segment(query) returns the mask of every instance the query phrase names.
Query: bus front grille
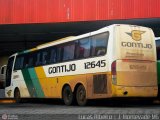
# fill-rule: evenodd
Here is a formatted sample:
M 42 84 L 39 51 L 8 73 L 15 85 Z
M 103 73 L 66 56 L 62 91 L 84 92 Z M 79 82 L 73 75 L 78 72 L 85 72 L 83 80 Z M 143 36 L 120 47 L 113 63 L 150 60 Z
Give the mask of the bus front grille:
M 94 75 L 93 78 L 93 88 L 94 94 L 106 94 L 107 92 L 107 78 L 106 74 L 100 74 L 98 75 Z

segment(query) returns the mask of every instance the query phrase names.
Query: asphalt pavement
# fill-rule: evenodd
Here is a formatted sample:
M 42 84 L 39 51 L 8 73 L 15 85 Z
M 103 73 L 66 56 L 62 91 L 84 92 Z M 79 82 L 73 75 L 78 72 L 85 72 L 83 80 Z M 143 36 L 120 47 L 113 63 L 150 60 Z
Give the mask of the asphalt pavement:
M 113 100 L 115 101 L 109 100 L 101 100 L 89 101 L 89 105 L 81 107 L 76 105 L 72 106 L 65 106 L 61 100 L 48 99 L 50 100 L 44 99 L 46 100 L 33 99 L 35 100 L 28 100 L 24 102 L 26 103 L 6 103 L 0 104 L 0 119 L 5 120 L 3 119 L 8 119 L 29 120 L 64 120 L 62 119 L 69 120 L 104 120 L 108 119 L 113 120 L 118 120 L 122 119 L 127 120 L 131 120 L 136 119 L 134 120 L 141 119 L 150 120 L 154 119 L 155 120 L 159 120 L 160 118 L 160 104 L 158 101 L 154 102 L 149 102 L 136 100 L 130 101 L 121 101 Z
M 0 98 L 4 98 L 5 97 L 4 90 L 5 89 L 0 89 Z

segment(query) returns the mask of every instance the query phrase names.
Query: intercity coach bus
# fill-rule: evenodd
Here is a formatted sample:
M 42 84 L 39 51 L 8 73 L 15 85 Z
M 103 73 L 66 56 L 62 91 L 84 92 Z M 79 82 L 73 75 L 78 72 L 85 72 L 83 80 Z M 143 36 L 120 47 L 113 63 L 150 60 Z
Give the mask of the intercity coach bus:
M 155 37 L 156 43 L 157 57 L 157 70 L 158 84 L 158 97 L 160 97 L 160 37 L 157 37 L 156 39 Z
M 77 36 L 72 36 L 38 46 L 32 49 L 17 53 L 16 53 L 9 57 L 6 74 L 6 81 L 5 94 L 7 98 L 15 98 L 17 102 L 20 102 L 21 98 L 62 98 L 66 105 L 70 105 L 76 102 L 81 106 L 85 105 L 89 99 L 111 98 L 120 97 L 138 97 L 142 98 L 147 97 L 156 97 L 158 92 L 157 81 L 156 58 L 156 50 L 154 36 L 152 29 L 145 27 L 133 25 L 115 24 L 100 29 L 96 31 Z

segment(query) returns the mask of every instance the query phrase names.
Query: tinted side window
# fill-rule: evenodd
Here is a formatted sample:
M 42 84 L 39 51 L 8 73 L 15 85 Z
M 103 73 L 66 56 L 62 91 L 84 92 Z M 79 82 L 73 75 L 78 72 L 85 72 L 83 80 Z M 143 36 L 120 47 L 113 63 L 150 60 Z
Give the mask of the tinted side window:
M 28 67 L 32 67 L 33 65 L 33 61 L 34 63 L 33 57 L 30 56 L 28 59 Z
M 109 35 L 109 33 L 107 32 L 99 34 L 98 34 L 92 37 L 92 41 L 91 48 L 92 48 L 91 53 L 92 56 L 99 56 L 104 55 L 107 51 L 107 47 Z
M 61 62 L 63 57 L 64 47 L 63 43 L 62 45 L 58 45 L 57 48 L 57 62 Z
M 72 60 L 74 59 L 75 43 L 76 42 L 70 42 L 66 44 L 65 43 L 63 50 L 64 48 L 63 57 L 63 61 Z
M 57 48 L 56 47 L 52 47 L 48 50 L 50 51 L 49 60 L 49 64 L 56 63 L 57 61 Z
M 17 56 L 15 63 L 14 71 L 15 70 L 22 69 L 24 66 L 24 57 L 22 56 Z
M 160 60 L 160 40 L 156 40 L 156 44 L 157 54 L 157 60 Z
M 85 58 L 90 57 L 90 42 L 89 38 L 84 38 L 79 40 L 78 41 L 78 45 L 76 47 L 76 58 Z
M 40 51 L 36 53 L 36 59 L 35 66 L 38 66 L 42 64 L 42 52 Z
M 42 65 L 44 65 L 48 64 L 49 60 L 49 53 L 48 49 L 44 49 L 42 52 Z
M 25 53 L 24 56 L 24 62 L 23 69 L 26 68 L 30 67 L 29 66 L 29 57 L 28 53 Z

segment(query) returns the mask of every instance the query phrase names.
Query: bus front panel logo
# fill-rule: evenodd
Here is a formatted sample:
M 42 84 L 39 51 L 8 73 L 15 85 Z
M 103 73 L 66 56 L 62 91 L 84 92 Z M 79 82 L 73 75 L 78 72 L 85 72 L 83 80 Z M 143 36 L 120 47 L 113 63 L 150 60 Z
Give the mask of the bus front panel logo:
M 131 33 L 127 33 L 127 32 L 125 33 L 132 37 L 132 39 L 136 41 L 140 41 L 142 37 L 141 37 L 144 32 L 145 34 L 145 31 L 144 31 L 135 30 L 131 31 Z

